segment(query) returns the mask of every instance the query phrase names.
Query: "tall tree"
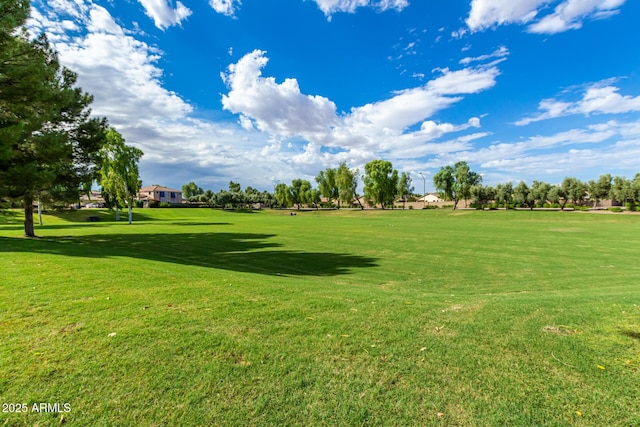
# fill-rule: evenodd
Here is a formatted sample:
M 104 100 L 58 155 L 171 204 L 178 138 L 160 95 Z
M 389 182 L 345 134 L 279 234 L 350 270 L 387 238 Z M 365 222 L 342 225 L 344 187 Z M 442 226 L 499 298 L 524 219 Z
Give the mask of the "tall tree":
M 561 184 L 552 186 L 547 195 L 549 201 L 554 204 L 559 204 L 562 211 L 568 202 L 568 198 Z
M 380 204 L 383 209 L 389 204 L 393 204 L 396 196 L 399 178 L 398 171 L 394 169 L 391 162 L 383 160 L 373 160 L 365 165 L 364 189 L 365 197 L 374 204 Z
M 520 181 L 518 185 L 513 189 L 513 195 L 514 201 L 523 207 L 528 207 L 531 211 L 535 206 L 535 199 L 534 195 L 532 191 L 529 187 L 524 181 Z
M 95 166 L 105 124 L 105 120 L 89 118 L 89 105 L 93 98 L 76 86 L 76 76 L 72 71 L 60 66 L 57 55 L 52 49 L 44 35 L 32 41 L 23 27 L 28 11 L 28 2 L 19 1 L 15 2 L 3 2 L 3 9 L 0 15 L 0 123 L 0 194 L 15 199 L 21 199 L 24 206 L 25 217 L 24 228 L 26 237 L 35 237 L 33 218 L 33 202 L 41 194 L 54 194 L 77 198 L 81 186 L 85 187 L 95 176 Z
M 581 205 L 583 200 L 587 193 L 587 185 L 580 180 L 574 177 L 565 177 L 561 185 L 564 192 L 566 198 L 572 201 L 574 205 Z
M 184 198 L 191 201 L 196 201 L 197 197 L 203 194 L 205 191 L 194 182 L 192 181 L 182 186 L 182 192 Z
M 549 191 L 551 190 L 551 184 L 541 181 L 534 180 L 531 187 L 530 195 L 535 201 L 536 205 L 541 207 L 547 202 L 548 198 Z
M 459 200 L 466 200 L 471 198 L 471 188 L 475 185 L 482 183 L 482 177 L 478 173 L 471 171 L 468 165 L 465 161 L 458 161 L 453 167 L 449 165 L 441 168 L 434 176 L 434 184 L 437 189 L 445 200 L 451 200 L 454 202 L 453 209 L 457 209 L 457 204 Z
M 471 186 L 470 191 L 471 198 L 472 202 L 478 207 L 484 207 L 489 201 L 493 199 L 494 195 L 492 187 L 484 186 L 481 183 Z
M 328 168 L 325 170 L 319 172 L 315 179 L 318 184 L 318 188 L 322 196 L 326 197 L 329 201 L 336 200 L 338 209 L 340 208 L 340 203 L 339 190 L 337 182 L 337 169 Z
M 500 184 L 496 185 L 495 190 L 495 200 L 497 204 L 501 204 L 507 209 L 509 209 L 509 206 L 513 199 L 513 186 L 512 182 L 506 182 L 508 183 Z
M 410 184 L 412 184 L 412 180 L 409 174 L 405 172 L 402 172 L 399 178 L 397 189 L 397 194 L 402 197 L 403 203 L 403 209 L 405 209 L 408 196 L 412 194 L 415 188 Z
M 359 177 L 359 169 L 352 170 L 348 168 L 346 162 L 342 162 L 339 166 L 336 173 L 336 182 L 339 194 L 339 199 L 343 205 L 352 205 L 354 198 L 360 205 L 361 209 L 365 209 L 360 202 L 360 199 L 357 193 L 357 189 Z
M 115 200 L 116 206 L 116 220 L 119 220 L 119 206 L 128 206 L 128 223 L 132 224 L 132 210 L 135 198 L 140 189 L 141 185 L 139 174 L 138 163 L 143 154 L 142 151 L 134 147 L 126 145 L 123 136 L 113 128 L 109 128 L 106 133 L 105 143 L 100 151 L 100 158 L 99 183 L 105 193 L 109 194 L 111 198 Z
M 454 205 L 453 209 L 455 210 L 457 203 L 457 197 L 455 185 L 455 179 L 454 170 L 452 166 L 448 165 L 441 168 L 433 177 L 434 185 L 440 196 L 445 200 L 454 200 Z
M 284 183 L 278 183 L 275 188 L 275 197 L 276 201 L 280 207 L 287 207 L 291 205 L 292 196 L 291 194 L 290 187 Z
M 587 184 L 589 195 L 590 200 L 594 203 L 593 207 L 596 208 L 601 200 L 606 199 L 609 195 L 611 190 L 612 184 L 612 176 L 609 174 L 604 174 L 599 177 L 597 181 L 591 180 Z
M 291 200 L 293 204 L 297 205 L 297 209 L 300 209 L 303 203 L 308 203 L 310 198 L 311 185 L 308 180 L 298 179 L 294 179 L 291 184 L 290 189 Z

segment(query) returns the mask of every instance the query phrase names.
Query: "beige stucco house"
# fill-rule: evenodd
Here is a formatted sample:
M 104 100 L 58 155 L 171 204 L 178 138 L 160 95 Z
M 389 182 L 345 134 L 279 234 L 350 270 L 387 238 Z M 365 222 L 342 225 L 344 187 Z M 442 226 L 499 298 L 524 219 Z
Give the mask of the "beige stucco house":
M 142 187 L 139 192 L 137 200 L 142 201 L 147 205 L 148 203 L 155 202 L 163 203 L 180 204 L 183 202 L 182 197 L 182 191 L 165 187 L 163 186 L 155 185 L 153 186 Z

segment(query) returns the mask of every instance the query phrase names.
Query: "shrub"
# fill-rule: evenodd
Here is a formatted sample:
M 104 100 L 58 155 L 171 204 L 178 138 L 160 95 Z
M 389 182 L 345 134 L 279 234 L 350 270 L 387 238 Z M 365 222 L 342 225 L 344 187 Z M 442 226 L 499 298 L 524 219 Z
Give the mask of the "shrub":
M 611 207 L 610 206 L 609 211 L 614 212 L 622 212 L 622 208 L 621 207 L 613 206 L 615 207 Z

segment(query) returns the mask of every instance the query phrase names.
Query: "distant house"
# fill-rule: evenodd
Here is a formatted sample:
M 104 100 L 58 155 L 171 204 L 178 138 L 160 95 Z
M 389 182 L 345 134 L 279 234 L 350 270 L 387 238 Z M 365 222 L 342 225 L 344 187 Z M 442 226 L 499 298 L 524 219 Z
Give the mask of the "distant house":
M 161 186 L 155 185 L 141 188 L 138 194 L 137 200 L 143 202 L 146 207 L 152 202 L 163 203 L 180 204 L 183 202 L 182 197 L 182 191 Z
M 105 206 L 105 201 L 100 191 L 90 191 L 90 194 L 82 194 L 79 199 L 79 207 L 83 207 L 96 208 Z
M 444 199 L 440 197 L 437 193 L 427 193 L 425 196 L 418 199 L 419 202 L 434 203 L 440 203 L 445 201 Z

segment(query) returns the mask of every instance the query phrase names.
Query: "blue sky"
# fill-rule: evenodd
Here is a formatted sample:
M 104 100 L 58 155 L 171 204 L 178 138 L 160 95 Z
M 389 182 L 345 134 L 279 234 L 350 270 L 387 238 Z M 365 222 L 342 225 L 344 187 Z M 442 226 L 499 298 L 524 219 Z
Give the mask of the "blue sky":
M 33 33 L 46 32 L 59 53 L 62 63 L 78 73 L 80 87 L 94 95 L 93 114 L 106 116 L 130 144 L 145 151 L 140 167 L 144 185 L 159 184 L 177 188 L 190 181 L 217 192 L 232 180 L 264 190 L 299 177 L 312 180 L 319 171 L 343 162 L 361 171 L 368 161 L 380 158 L 391 161 L 400 172 L 410 172 L 418 193 L 423 187 L 420 171 L 427 177 L 427 191 L 434 190 L 430 177 L 443 166 L 465 159 L 487 184 L 536 179 L 558 184 L 566 175 L 595 180 L 602 173 L 631 177 L 640 170 L 640 34 L 636 22 L 640 12 L 640 2 L 628 0 L 456 0 L 443 2 L 410 0 L 34 0 L 29 25 Z

